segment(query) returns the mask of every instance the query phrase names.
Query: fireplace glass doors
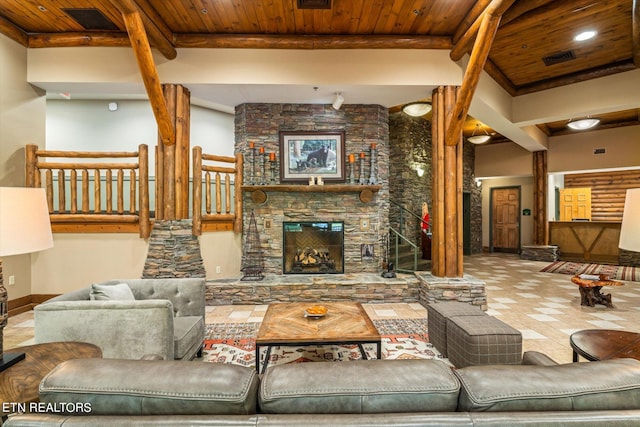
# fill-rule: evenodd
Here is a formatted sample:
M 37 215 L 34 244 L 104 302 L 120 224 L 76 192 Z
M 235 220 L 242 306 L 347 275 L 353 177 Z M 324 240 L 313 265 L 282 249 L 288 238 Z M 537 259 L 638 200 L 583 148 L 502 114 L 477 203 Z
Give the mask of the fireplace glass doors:
M 344 273 L 344 222 L 283 222 L 283 274 L 329 274 Z

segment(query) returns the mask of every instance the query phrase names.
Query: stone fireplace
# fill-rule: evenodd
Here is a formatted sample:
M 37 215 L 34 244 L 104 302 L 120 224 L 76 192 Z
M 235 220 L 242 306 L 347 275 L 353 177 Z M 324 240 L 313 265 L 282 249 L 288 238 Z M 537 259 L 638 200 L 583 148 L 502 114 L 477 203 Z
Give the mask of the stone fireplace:
M 263 187 L 261 194 L 265 197 L 255 197 L 255 191 L 243 191 L 243 242 L 245 242 L 251 213 L 254 213 L 264 259 L 265 273 L 279 275 L 294 268 L 283 257 L 286 251 L 284 244 L 285 225 L 291 223 L 341 223 L 343 236 L 342 255 L 330 254 L 336 259 L 336 273 L 380 272 L 382 268 L 382 244 L 388 230 L 389 200 L 388 166 L 389 152 L 389 136 L 388 109 L 378 105 L 344 105 L 337 111 L 329 105 L 305 104 L 243 104 L 236 107 L 235 126 L 235 151 L 245 154 L 245 159 L 249 158 L 250 143 L 257 149 L 263 148 L 265 158 L 274 153 L 279 173 L 280 145 L 279 132 L 329 131 L 345 131 L 344 161 L 348 171 L 348 154 L 366 153 L 367 159 L 365 170 L 367 178 L 370 170 L 369 155 L 372 143 L 377 147 L 377 157 L 376 168 L 378 183 L 374 191 L 364 197 L 360 187 L 346 182 L 338 182 L 309 188 L 307 183 L 281 185 L 277 172 L 276 180 Z M 243 182 L 249 183 L 250 168 L 249 161 L 244 161 Z M 302 272 L 291 273 L 316 273 L 304 267 Z M 367 249 L 369 256 L 363 256 L 363 248 Z M 359 164 L 356 164 L 356 177 L 359 173 Z M 326 244 L 314 249 L 327 249 Z
M 344 273 L 344 223 L 335 221 L 325 222 L 284 222 L 283 227 L 283 274 L 327 274 Z

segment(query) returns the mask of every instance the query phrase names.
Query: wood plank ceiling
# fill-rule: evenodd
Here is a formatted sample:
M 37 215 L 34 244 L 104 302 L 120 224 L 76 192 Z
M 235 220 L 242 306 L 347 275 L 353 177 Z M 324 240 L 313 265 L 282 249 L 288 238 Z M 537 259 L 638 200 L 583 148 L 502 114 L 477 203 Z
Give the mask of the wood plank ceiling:
M 169 59 L 174 59 L 177 48 L 276 48 L 285 49 L 414 48 L 449 49 L 454 60 L 470 52 L 479 24 L 478 16 L 493 2 L 485 0 L 228 0 L 0 0 L 0 32 L 29 48 L 68 46 L 130 46 L 122 11 L 131 10 L 139 12 L 151 45 Z M 515 2 L 503 15 L 484 68 L 509 94 L 516 96 L 631 70 L 640 65 L 640 16 L 638 0 L 529 0 Z M 601 123 L 599 128 L 640 124 L 638 109 L 600 115 Z M 549 136 L 568 132 L 565 121 L 539 125 Z M 598 37 L 586 42 L 574 42 L 575 30 L 595 30 Z M 477 126 L 473 118 L 465 123 L 463 134 L 470 135 Z

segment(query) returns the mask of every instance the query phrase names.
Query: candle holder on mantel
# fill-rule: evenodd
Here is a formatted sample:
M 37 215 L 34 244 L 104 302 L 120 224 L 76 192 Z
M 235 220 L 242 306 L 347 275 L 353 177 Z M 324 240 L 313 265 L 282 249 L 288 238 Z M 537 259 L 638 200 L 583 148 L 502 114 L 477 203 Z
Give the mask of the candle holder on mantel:
M 349 179 L 349 183 L 351 184 L 355 184 L 355 164 L 354 162 L 350 162 L 349 165 L 350 170 Z
M 251 144 L 249 149 L 250 151 L 250 156 L 249 161 L 250 165 L 249 184 L 250 185 L 254 185 L 255 183 L 255 147 Z
M 271 160 L 270 158 L 270 183 L 275 184 L 276 182 L 276 174 L 277 162 L 275 159 Z
M 369 183 L 370 185 L 374 185 L 378 183 L 378 181 L 376 175 L 376 165 L 377 155 L 376 144 L 374 143 L 375 144 L 371 144 L 371 167 L 370 172 Z
M 265 153 L 261 153 L 259 156 L 260 168 L 260 174 L 259 185 L 266 185 L 265 176 Z
M 361 185 L 367 184 L 366 183 L 366 181 L 364 173 L 364 164 L 365 162 L 364 153 L 361 153 L 360 158 L 360 162 L 359 179 L 358 183 Z

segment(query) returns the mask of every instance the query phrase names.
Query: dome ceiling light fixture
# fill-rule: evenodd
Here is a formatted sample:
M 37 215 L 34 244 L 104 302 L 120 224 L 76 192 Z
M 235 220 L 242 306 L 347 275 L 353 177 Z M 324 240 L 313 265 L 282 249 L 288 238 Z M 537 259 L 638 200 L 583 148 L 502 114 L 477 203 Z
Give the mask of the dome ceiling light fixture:
M 573 121 L 571 119 L 567 125 L 570 129 L 578 130 L 585 130 L 590 129 L 594 127 L 600 123 L 600 119 L 588 117 L 586 118 Z
M 491 137 L 487 132 L 485 129 L 481 129 L 484 131 L 484 135 L 480 134 L 476 135 L 476 131 L 480 133 L 480 124 L 476 122 L 476 126 L 473 131 L 471 136 L 467 138 L 468 141 L 472 143 L 477 145 L 486 143 L 487 142 L 491 139 Z
M 433 109 L 431 103 L 424 101 L 418 101 L 407 104 L 402 107 L 402 111 L 406 114 L 415 117 L 419 117 L 424 115 L 428 113 Z

